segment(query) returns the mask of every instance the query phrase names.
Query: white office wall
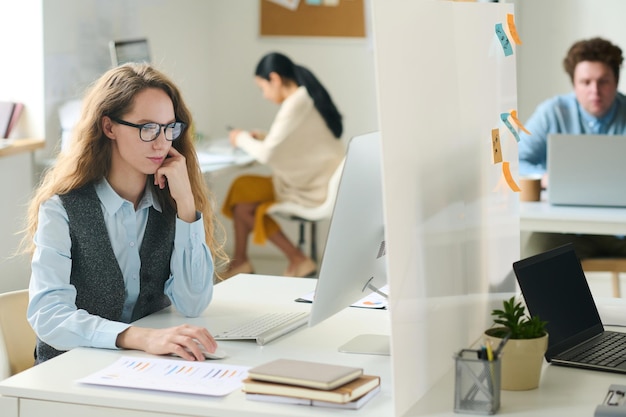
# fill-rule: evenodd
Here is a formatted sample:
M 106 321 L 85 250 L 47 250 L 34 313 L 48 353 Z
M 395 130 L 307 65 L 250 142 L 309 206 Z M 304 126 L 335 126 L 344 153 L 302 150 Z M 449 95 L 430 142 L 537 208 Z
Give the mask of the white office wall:
M 491 130 L 500 128 L 501 156 L 509 165 L 515 179 L 517 171 L 517 143 L 500 119 L 501 113 L 516 109 L 516 56 L 505 56 L 495 34 L 495 23 L 506 23 L 506 14 L 514 12 L 512 5 L 402 0 L 374 0 L 373 4 L 380 125 L 383 147 L 383 183 L 388 255 L 395 415 L 406 416 L 412 406 L 453 364 L 452 353 L 468 346 L 488 327 L 490 306 L 486 303 L 488 293 L 515 291 L 510 265 L 519 257 L 519 198 L 504 182 L 502 163 L 494 165 L 491 148 Z
M 47 0 L 43 2 L 44 26 L 46 124 L 47 153 L 41 152 L 42 157 L 54 156 L 58 149 L 61 132 L 58 111 L 59 107 L 68 100 L 80 98 L 90 84 L 110 67 L 109 41 L 148 37 L 152 61 L 177 83 L 196 120 L 196 128 L 201 131 L 208 130 L 209 121 L 205 115 L 209 95 L 209 79 L 207 75 L 213 62 L 210 51 L 203 46 L 212 35 L 206 21 L 211 12 L 212 1 L 194 0 Z
M 0 27 L 0 100 L 20 101 L 26 105 L 12 137 L 44 138 L 43 103 L 43 76 L 42 13 L 40 0 L 21 0 L 19 1 L 0 1 L 0 14 L 3 18 Z M 19 154 L 0 158 L 0 250 L 0 292 L 23 288 L 27 285 L 29 273 L 29 262 L 27 256 L 12 257 L 21 239 L 16 233 L 23 227 L 23 215 L 33 182 L 33 166 L 30 154 Z

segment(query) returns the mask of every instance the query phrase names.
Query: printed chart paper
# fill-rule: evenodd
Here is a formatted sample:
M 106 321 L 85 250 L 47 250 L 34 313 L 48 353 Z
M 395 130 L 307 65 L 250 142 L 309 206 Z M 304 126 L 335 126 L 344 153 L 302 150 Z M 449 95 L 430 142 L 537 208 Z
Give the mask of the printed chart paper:
M 373 292 L 351 305 L 351 307 L 355 307 L 377 309 L 386 309 L 388 305 L 387 299 L 381 295 L 375 292 Z M 300 302 L 305 302 L 312 303 L 315 295 L 315 291 L 312 291 L 296 299 L 295 301 Z M 388 285 L 385 285 L 378 290 L 387 295 L 389 292 Z
M 247 376 L 248 367 L 216 363 L 209 361 L 201 362 L 172 359 L 129 357 L 123 356 L 110 366 L 77 381 L 79 383 L 154 390 L 217 396 L 224 396 L 242 387 L 242 382 Z

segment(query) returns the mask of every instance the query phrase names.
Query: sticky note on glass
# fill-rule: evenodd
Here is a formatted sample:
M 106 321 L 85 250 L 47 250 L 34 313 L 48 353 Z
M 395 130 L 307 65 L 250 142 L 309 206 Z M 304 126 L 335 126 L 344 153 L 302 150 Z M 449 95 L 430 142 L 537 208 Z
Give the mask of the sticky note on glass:
M 511 110 L 510 113 L 510 117 L 514 124 L 520 129 L 529 135 L 531 135 L 531 134 L 523 125 L 518 119 L 516 110 Z
M 502 162 L 502 157 L 501 146 L 500 142 L 499 129 L 492 129 L 491 133 L 492 139 L 492 147 L 493 163 L 496 164 Z
M 508 184 L 512 191 L 516 192 L 520 192 L 521 190 L 514 180 L 511 174 L 510 169 L 509 162 L 506 161 L 502 163 L 502 169 L 503 175 L 507 184 Z
M 516 28 L 514 19 L 514 15 L 509 13 L 508 15 L 507 13 L 507 23 L 508 31 L 515 44 L 519 45 L 523 44 L 522 43 L 520 39 Z
M 495 32 L 498 39 L 503 49 L 505 56 L 509 56 L 513 54 L 513 50 L 511 44 L 505 31 L 501 23 L 497 23 L 495 26 Z
M 298 7 L 300 0 L 268 0 L 288 9 L 294 11 L 298 9 Z
M 520 140 L 519 134 L 508 119 L 510 115 L 509 113 L 501 113 L 501 116 L 500 114 L 501 119 L 508 129 L 512 134 L 517 142 L 521 141 Z

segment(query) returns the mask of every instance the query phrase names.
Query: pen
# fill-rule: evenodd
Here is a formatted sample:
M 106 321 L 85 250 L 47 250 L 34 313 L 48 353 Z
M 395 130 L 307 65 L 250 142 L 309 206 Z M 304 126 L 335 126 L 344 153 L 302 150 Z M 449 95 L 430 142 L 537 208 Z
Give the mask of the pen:
M 509 339 L 511 335 L 511 334 L 509 331 L 500 342 L 495 352 L 495 357 L 499 357 L 502 350 L 504 346 L 507 342 Z
M 494 360 L 494 356 L 492 347 L 490 339 L 485 341 L 486 348 L 486 352 L 487 360 L 490 362 Z

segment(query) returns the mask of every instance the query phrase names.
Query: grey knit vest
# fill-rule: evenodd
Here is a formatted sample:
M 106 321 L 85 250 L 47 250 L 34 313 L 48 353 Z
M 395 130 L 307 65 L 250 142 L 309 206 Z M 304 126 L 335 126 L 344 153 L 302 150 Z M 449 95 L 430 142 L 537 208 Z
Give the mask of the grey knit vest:
M 71 245 L 72 264 L 70 282 L 76 289 L 76 307 L 109 320 L 120 321 L 125 297 L 125 287 L 122 272 L 116 260 L 106 227 L 99 199 L 93 185 L 88 185 L 60 197 L 68 216 Z M 137 302 L 134 308 L 131 321 L 137 320 L 170 305 L 170 300 L 164 293 L 164 285 L 170 274 L 170 261 L 174 243 L 175 225 L 175 215 L 167 216 L 150 207 L 147 224 L 140 250 L 140 291 Z M 40 363 L 62 353 L 38 339 L 36 349 L 36 363 Z

